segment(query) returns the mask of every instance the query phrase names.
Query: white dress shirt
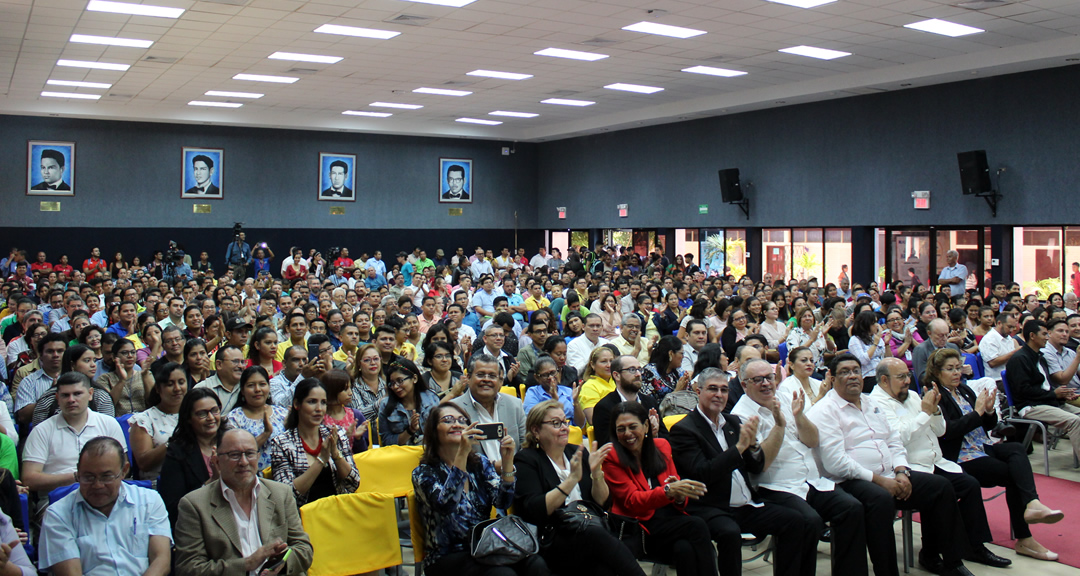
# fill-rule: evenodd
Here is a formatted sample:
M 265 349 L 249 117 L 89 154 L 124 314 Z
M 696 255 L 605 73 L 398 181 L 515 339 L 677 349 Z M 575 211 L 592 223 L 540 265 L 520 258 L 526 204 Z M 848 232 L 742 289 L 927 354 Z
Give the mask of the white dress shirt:
M 904 445 L 910 465 L 912 470 L 933 474 L 935 467 L 951 473 L 962 473 L 963 471 L 957 463 L 945 459 L 937 439 L 946 432 L 946 423 L 940 409 L 932 417 L 922 410 L 920 396 L 910 392 L 903 403 L 891 396 L 877 385 L 869 395 L 884 409 L 890 426 L 898 432 Z
M 241 546 L 241 555 L 246 558 L 251 555 L 263 545 L 258 525 L 258 496 L 261 486 L 260 481 L 256 477 L 251 496 L 251 510 L 250 515 L 246 514 L 236 499 L 234 490 L 228 487 L 224 482 L 220 482 L 220 486 L 223 496 L 229 504 L 233 514 Z M 258 568 L 249 572 L 249 576 L 257 576 Z
M 781 395 L 781 410 L 786 423 L 784 438 L 777 454 L 769 466 L 761 473 L 753 476 L 752 480 L 760 487 L 775 491 L 795 494 L 806 500 L 810 485 L 821 492 L 830 491 L 836 486 L 832 480 L 821 477 L 812 449 L 799 439 L 797 426 L 791 408 L 790 393 L 786 404 Z M 757 403 L 745 393 L 730 412 L 744 421 L 755 415 L 759 417 L 757 439 L 759 443 L 765 439 L 776 425 L 774 416 L 771 410 Z
M 834 389 L 809 410 L 807 416 L 819 429 L 819 467 L 824 476 L 837 482 L 855 479 L 872 481 L 874 474 L 889 478 L 895 477 L 894 468 L 908 465 L 905 449 L 898 432 L 889 425 L 885 411 L 867 394 L 861 395 L 861 407 L 842 399 Z
M 588 363 L 591 352 L 597 347 L 608 343 L 609 341 L 601 337 L 597 337 L 597 341 L 594 345 L 584 334 L 571 340 L 567 347 L 567 364 L 575 368 L 579 374 L 583 374 L 584 370 Z
M 751 491 L 739 469 L 735 468 L 732 472 L 731 490 L 729 503 L 732 508 L 748 505 L 755 507 L 763 507 L 762 503 L 754 502 Z M 721 447 L 722 451 L 727 451 L 729 447 L 722 429 L 723 424 L 727 421 L 720 417 L 721 426 L 719 427 L 698 407 L 696 409 L 709 425 Z
M 1002 355 L 1014 351 L 1017 347 L 1016 341 L 1011 337 L 1001 335 L 996 328 L 989 330 L 983 337 L 979 344 L 979 351 L 984 363 L 984 372 L 985 376 L 993 379 L 997 382 L 1000 382 L 1001 378 L 1000 372 L 1006 368 L 1004 364 L 995 368 L 990 366 L 990 362 Z

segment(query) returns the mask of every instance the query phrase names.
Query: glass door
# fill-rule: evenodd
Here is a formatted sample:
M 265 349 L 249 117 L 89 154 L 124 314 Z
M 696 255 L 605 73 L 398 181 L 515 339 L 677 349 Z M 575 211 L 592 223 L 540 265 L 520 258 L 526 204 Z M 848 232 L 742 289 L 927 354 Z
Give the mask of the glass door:
M 930 235 L 929 230 L 892 230 L 890 245 L 892 252 L 891 258 L 890 283 L 900 280 L 910 287 L 914 288 L 920 285 L 927 285 L 930 280 L 931 268 L 934 261 L 930 252 Z

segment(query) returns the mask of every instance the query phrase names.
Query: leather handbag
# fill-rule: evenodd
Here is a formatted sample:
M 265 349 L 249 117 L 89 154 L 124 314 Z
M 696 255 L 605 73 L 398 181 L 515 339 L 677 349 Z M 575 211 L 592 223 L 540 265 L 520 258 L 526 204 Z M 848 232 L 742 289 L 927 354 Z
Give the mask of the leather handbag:
M 470 554 L 479 563 L 498 566 L 511 565 L 537 553 L 540 549 L 536 527 L 513 515 L 509 515 L 498 518 L 484 521 L 473 527 L 470 539 Z
M 640 521 L 634 518 L 620 515 L 611 512 L 608 516 L 608 522 L 609 528 L 631 553 L 638 559 L 643 558 L 646 553 L 644 542 L 645 531 L 641 525 Z
M 606 523 L 607 515 L 603 508 L 593 502 L 584 500 L 576 500 L 553 512 L 551 524 L 555 529 L 570 535 L 576 535 L 591 527 L 599 527 L 607 529 Z

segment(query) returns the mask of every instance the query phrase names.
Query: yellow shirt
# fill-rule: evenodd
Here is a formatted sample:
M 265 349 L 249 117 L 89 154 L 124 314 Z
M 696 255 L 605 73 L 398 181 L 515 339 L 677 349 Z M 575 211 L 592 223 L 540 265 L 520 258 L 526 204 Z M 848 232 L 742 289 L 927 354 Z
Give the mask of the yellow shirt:
M 287 349 L 293 346 L 290 338 L 284 342 L 279 343 L 275 358 L 277 360 L 280 362 L 284 362 L 284 355 Z M 307 350 L 307 344 L 306 339 L 303 344 L 304 349 Z
M 415 361 L 417 352 L 415 346 L 409 342 L 407 340 L 398 347 L 394 349 L 393 353 L 401 356 L 411 361 Z
M 525 299 L 524 304 L 528 311 L 535 311 L 541 308 L 550 307 L 550 301 L 546 298 L 542 296 L 538 303 L 531 295 L 529 298 Z
M 349 359 L 353 354 L 347 353 L 343 347 L 337 350 L 332 356 L 333 359 L 338 361 L 347 363 Z
M 612 380 L 605 380 L 595 375 L 593 375 L 583 384 L 579 396 L 579 403 L 582 409 L 591 408 L 595 406 L 600 400 L 612 392 L 615 391 L 616 387 Z

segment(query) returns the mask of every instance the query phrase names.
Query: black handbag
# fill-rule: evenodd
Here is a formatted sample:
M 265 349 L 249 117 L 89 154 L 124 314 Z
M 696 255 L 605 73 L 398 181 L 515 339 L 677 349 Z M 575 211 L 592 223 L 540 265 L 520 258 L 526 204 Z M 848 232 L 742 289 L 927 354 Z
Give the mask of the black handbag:
M 537 528 L 516 516 L 508 515 L 504 517 L 483 521 L 472 528 L 470 540 L 470 554 L 479 563 L 498 566 L 511 565 L 537 553 L 540 549 L 537 534 Z
M 576 500 L 554 511 L 551 516 L 551 525 L 557 530 L 570 535 L 576 535 L 591 527 L 607 528 L 606 523 L 607 514 L 598 504 L 584 500 Z
M 608 522 L 609 528 L 623 544 L 636 558 L 640 559 L 644 557 L 646 553 L 644 541 L 645 532 L 641 525 L 640 521 L 634 518 L 620 515 L 611 512 L 608 516 Z

